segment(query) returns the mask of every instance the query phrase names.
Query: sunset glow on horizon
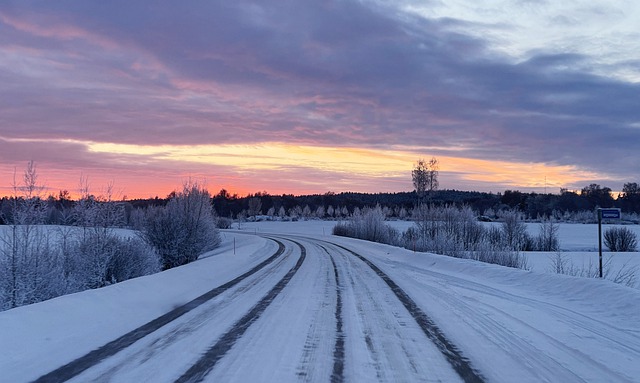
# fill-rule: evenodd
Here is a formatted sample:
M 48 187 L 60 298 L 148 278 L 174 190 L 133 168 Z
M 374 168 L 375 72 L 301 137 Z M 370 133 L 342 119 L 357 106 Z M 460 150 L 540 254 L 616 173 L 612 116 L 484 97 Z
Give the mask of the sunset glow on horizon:
M 297 2 L 169 3 L 112 1 L 96 3 L 74 0 L 66 2 L 6 1 L 0 8 L 0 195 L 11 195 L 14 178 L 19 182 L 28 161 L 34 161 L 48 194 L 77 190 L 80 177 L 88 177 L 95 194 L 110 183 L 126 198 L 164 197 L 190 178 L 203 181 L 213 195 L 223 188 L 240 196 L 265 191 L 274 194 L 320 194 L 328 192 L 397 192 L 413 190 L 410 171 L 418 158 L 439 159 L 441 189 L 500 192 L 511 190 L 557 193 L 560 189 L 579 190 L 593 182 L 619 191 L 625 182 L 640 182 L 640 39 L 636 39 L 640 4 L 626 1 L 582 0 L 564 4 L 491 0 L 478 5 L 456 0 L 440 3 L 377 1 Z
M 272 194 L 317 194 L 346 191 L 365 192 L 396 192 L 412 190 L 411 173 L 412 167 L 421 155 L 404 147 L 393 150 L 308 146 L 269 142 L 253 145 L 230 145 L 156 146 L 84 142 L 89 153 L 104 154 L 136 164 L 139 172 L 106 175 L 98 168 L 92 173 L 89 168 L 78 174 L 62 169 L 47 169 L 46 165 L 36 164 L 48 192 L 54 194 L 65 189 L 75 196 L 81 177 L 88 177 L 96 195 L 108 185 L 113 184 L 120 195 L 129 198 L 163 197 L 189 179 L 205 183 L 212 194 L 224 189 L 240 196 L 266 191 Z M 539 163 L 518 163 L 442 156 L 438 158 L 440 165 L 440 177 L 443 188 L 455 188 L 448 185 L 467 183 L 469 187 L 464 190 L 487 191 L 473 188 L 472 185 L 501 185 L 503 189 L 489 190 L 496 192 L 521 189 L 525 191 L 548 189 L 556 194 L 560 188 L 585 178 L 597 178 L 597 174 L 590 174 L 570 166 L 551 166 Z M 14 172 L 19 183 L 26 164 L 23 168 L 3 169 L 12 178 Z M 334 186 L 342 183 L 343 189 L 332 189 L 330 185 L 323 185 L 326 179 L 334 179 Z M 298 169 L 297 176 L 280 177 L 292 169 Z M 165 172 L 158 168 L 159 163 L 175 171 Z M 303 174 L 323 174 L 316 179 Z M 9 185 L 4 185 L 4 194 L 10 194 Z M 148 165 L 152 166 L 146 171 L 142 170 Z M 256 189 L 255 184 L 264 186 Z

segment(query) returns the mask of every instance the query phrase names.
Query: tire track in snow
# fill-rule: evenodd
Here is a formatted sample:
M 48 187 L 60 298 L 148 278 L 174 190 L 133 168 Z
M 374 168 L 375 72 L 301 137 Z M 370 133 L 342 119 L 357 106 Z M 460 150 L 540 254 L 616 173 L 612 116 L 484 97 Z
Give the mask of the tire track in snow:
M 296 375 L 301 382 L 314 382 L 319 381 L 317 367 L 320 363 L 318 359 L 323 357 L 327 354 L 320 355 L 318 354 L 326 350 L 322 350 L 324 344 L 323 340 L 326 336 L 326 330 L 324 324 L 332 317 L 327 315 L 325 308 L 330 305 L 335 306 L 334 296 L 335 292 L 335 278 L 331 269 L 328 265 L 329 261 L 326 259 L 326 266 L 324 257 L 320 257 L 322 261 L 319 270 L 323 276 L 323 292 L 322 301 L 318 301 L 319 306 L 316 310 L 312 320 L 310 322 L 305 343 L 297 370 Z M 313 243 L 316 247 L 323 248 L 321 244 Z M 330 380 L 330 374 L 326 377 Z
M 467 286 L 461 283 L 451 283 L 448 279 L 447 288 L 431 286 L 432 295 L 439 296 L 441 300 L 463 313 L 461 316 L 471 318 L 470 313 L 475 313 L 473 325 L 490 334 L 490 339 L 509 355 L 517 356 L 522 355 L 531 355 L 521 367 L 523 372 L 527 371 L 538 381 L 585 381 L 587 376 L 594 381 L 610 381 L 612 376 L 619 375 L 619 382 L 630 382 L 634 381 L 632 376 L 624 377 L 617 371 L 595 359 L 593 355 L 574 347 L 565 341 L 557 339 L 510 312 L 501 308 L 497 305 L 492 305 L 457 294 L 455 289 L 451 289 L 451 285 L 464 290 L 481 291 L 472 283 Z M 522 301 L 524 298 L 489 287 L 483 293 L 488 293 L 496 297 L 516 302 Z M 558 306 L 549 303 L 531 300 L 532 307 L 540 307 L 544 310 L 551 308 L 558 309 Z M 569 367 L 576 365 L 585 366 L 578 371 L 574 371 Z M 567 363 L 566 359 L 562 359 L 563 354 L 571 357 L 572 363 Z M 501 315 L 502 319 L 496 320 L 488 313 Z M 579 323 L 575 326 L 590 331 L 590 329 Z M 504 318 L 508 318 L 512 325 L 506 327 Z M 531 333 L 536 333 L 534 337 L 525 337 L 522 335 Z M 473 301 L 473 306 L 468 304 L 466 300 Z M 484 307 L 483 311 L 478 311 L 478 307 Z M 617 344 L 617 339 L 610 340 Z M 452 281 L 459 280 L 456 276 Z M 518 329 L 527 329 L 522 332 Z M 523 380 L 525 375 L 521 373 Z
M 334 357 L 334 363 L 331 378 L 331 383 L 340 383 L 344 381 L 345 346 L 345 336 L 343 330 L 343 311 L 341 285 L 337 267 L 334 259 L 325 247 L 320 246 L 329 256 L 333 267 L 336 285 L 336 308 L 335 312 L 336 326 L 336 338 L 333 355 Z
M 345 379 L 359 381 L 399 382 L 422 381 L 451 381 L 462 382 L 448 364 L 444 357 L 440 357 L 440 352 L 426 336 L 415 320 L 384 282 L 375 272 L 360 260 L 340 248 L 334 248 L 334 254 L 342 278 L 345 298 L 345 314 L 347 334 L 347 347 L 348 359 Z
M 106 368 L 99 365 L 95 367 L 103 369 L 103 374 L 84 376 L 88 371 L 90 375 L 91 368 L 75 378 L 80 381 L 110 382 L 124 380 L 119 376 L 123 372 L 140 368 L 146 363 L 154 358 L 161 357 L 163 353 L 173 352 L 169 350 L 184 339 L 210 325 L 209 319 L 216 316 L 219 312 L 227 310 L 235 301 L 255 288 L 264 281 L 273 279 L 275 274 L 284 266 L 292 249 L 286 249 L 284 254 L 249 278 L 248 278 L 219 296 L 212 299 L 205 304 L 185 315 L 178 321 L 172 322 L 148 337 L 149 343 L 146 338 L 122 351 L 122 355 L 113 356 L 119 358 L 120 362 Z
M 425 334 L 436 346 L 459 376 L 467 383 L 483 383 L 484 379 L 471 365 L 470 361 L 462 355 L 460 351 L 445 336 L 439 328 L 427 314 L 419 308 L 417 304 L 385 273 L 370 261 L 361 255 L 341 245 L 331 242 L 327 242 L 348 252 L 360 259 L 372 269 L 390 288 L 416 321 Z
M 490 294 L 498 298 L 524 303 L 544 311 L 550 311 L 562 318 L 565 322 L 592 332 L 594 337 L 597 336 L 612 342 L 625 349 L 629 352 L 638 352 L 640 349 L 640 336 L 636 335 L 630 328 L 620 328 L 584 314 L 575 311 L 563 306 L 538 299 L 518 295 L 483 284 L 462 279 L 458 277 L 451 275 L 428 270 L 415 270 L 412 272 L 421 275 L 430 276 L 442 278 L 445 277 L 448 284 L 462 289 L 486 294 Z M 630 337 L 635 341 L 633 343 L 637 348 L 629 346 L 629 341 Z
M 222 293 L 260 270 L 272 262 L 285 252 L 285 247 L 283 243 L 274 239 L 270 239 L 278 244 L 278 250 L 270 257 L 243 274 L 226 283 L 203 294 L 189 302 L 166 313 L 155 319 L 88 353 L 42 376 L 34 381 L 34 383 L 52 383 L 63 382 L 71 379 L 88 369 L 100 363 L 102 360 L 111 356 L 131 345 L 137 341 L 189 312 Z
M 306 248 L 301 244 L 295 241 L 289 240 L 301 248 L 301 255 L 297 262 L 281 280 L 246 314 L 231 327 L 211 348 L 176 381 L 176 383 L 199 382 L 214 368 L 216 363 L 231 349 L 236 342 L 261 315 L 266 309 L 281 292 L 302 265 L 306 257 Z M 279 243 L 281 242 L 271 239 Z

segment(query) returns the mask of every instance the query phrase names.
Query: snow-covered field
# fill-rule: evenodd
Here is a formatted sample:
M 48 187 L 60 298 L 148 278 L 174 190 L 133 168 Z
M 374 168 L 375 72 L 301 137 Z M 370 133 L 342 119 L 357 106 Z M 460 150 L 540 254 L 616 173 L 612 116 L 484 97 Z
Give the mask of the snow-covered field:
M 560 255 L 567 263 L 567 267 L 573 266 L 573 269 L 597 271 L 599 259 L 598 244 L 598 224 L 582 224 L 560 223 L 558 233 L 561 254 L 544 252 L 526 252 L 529 267 L 532 271 L 541 272 L 553 272 L 554 263 Z M 611 278 L 621 272 L 637 269 L 638 281 L 633 285 L 640 289 L 640 252 L 609 252 L 603 242 L 603 255 L 604 273 L 608 272 Z M 640 240 L 640 225 L 606 225 L 602 226 L 603 234 L 609 227 L 623 227 L 633 231 Z M 526 223 L 530 235 L 534 236 L 538 234 L 540 224 L 534 223 Z
M 240 231 L 225 231 L 222 246 L 197 262 L 165 272 L 0 313 L 0 382 L 29 382 L 101 346 L 249 270 L 271 256 L 278 249 L 274 242 L 260 236 L 277 237 L 287 245 L 285 253 L 262 271 L 77 376 L 74 381 L 175 381 L 236 323 L 297 264 L 300 269 L 234 342 L 218 363 L 203 379 L 209 381 L 450 381 L 462 380 L 385 284 L 371 269 L 337 244 L 363 255 L 389 276 L 423 310 L 469 362 L 484 382 L 638 382 L 640 370 L 640 291 L 607 281 L 551 274 L 541 266 L 547 254 L 530 254 L 530 260 L 536 256 L 531 272 L 430 254 L 413 253 L 407 250 L 330 235 L 334 222 L 312 221 L 307 222 L 262 222 L 241 224 Z M 597 257 L 597 237 L 592 238 L 590 225 L 562 225 L 560 242 L 567 254 L 582 253 Z M 296 241 L 306 248 L 306 259 L 292 241 Z M 640 254 L 628 255 L 635 263 Z

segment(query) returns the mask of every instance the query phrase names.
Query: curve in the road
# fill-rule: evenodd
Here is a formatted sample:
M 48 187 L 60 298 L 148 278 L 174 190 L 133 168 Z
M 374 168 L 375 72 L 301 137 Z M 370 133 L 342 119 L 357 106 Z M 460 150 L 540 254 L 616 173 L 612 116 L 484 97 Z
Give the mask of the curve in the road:
M 285 252 L 285 247 L 283 243 L 275 239 L 270 239 L 278 244 L 278 250 L 268 258 L 248 271 L 226 283 L 215 288 L 203 294 L 189 302 L 168 312 L 153 320 L 129 332 L 97 349 L 90 352 L 81 357 L 74 360 L 65 365 L 42 376 L 34 381 L 34 383 L 51 383 L 64 382 L 69 380 L 97 364 L 104 359 L 117 353 L 137 341 L 194 309 L 224 292 L 260 270 L 272 262 Z
M 462 355 L 455 345 L 447 339 L 440 329 L 433 321 L 410 297 L 406 292 L 402 289 L 385 273 L 365 257 L 341 245 L 331 242 L 325 241 L 350 253 L 360 259 L 372 269 L 391 289 L 418 324 L 425 334 L 436 346 L 459 376 L 467 383 L 483 383 L 484 379 L 471 365 L 470 361 Z
M 176 383 L 199 382 L 212 370 L 217 362 L 232 348 L 235 343 L 260 316 L 284 288 L 302 265 L 306 257 L 306 248 L 301 244 L 295 241 L 289 240 L 300 247 L 301 255 L 297 262 L 279 282 L 245 315 L 234 324 L 212 347 L 176 381 Z

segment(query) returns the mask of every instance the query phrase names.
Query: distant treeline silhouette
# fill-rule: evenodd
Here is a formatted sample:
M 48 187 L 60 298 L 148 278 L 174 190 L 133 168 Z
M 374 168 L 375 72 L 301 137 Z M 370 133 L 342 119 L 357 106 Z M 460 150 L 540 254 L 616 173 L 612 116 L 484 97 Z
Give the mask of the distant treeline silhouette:
M 561 218 L 567 214 L 581 212 L 590 212 L 599 207 L 617 207 L 627 214 L 640 214 L 640 188 L 637 183 L 627 183 L 620 195 L 614 198 L 610 188 L 592 184 L 578 191 L 561 190 L 560 194 L 529 193 L 513 190 L 497 193 L 451 190 L 439 190 L 430 192 L 422 201 L 436 206 L 468 206 L 480 215 L 490 217 L 499 211 L 507 209 L 517 209 L 532 219 L 545 216 Z M 297 196 L 290 194 L 273 195 L 266 192 L 259 192 L 243 196 L 232 194 L 223 189 L 211 198 L 216 214 L 220 217 L 236 219 L 254 217 L 258 215 L 297 217 L 340 218 L 348 216 L 356 209 L 379 205 L 387 209 L 388 217 L 406 218 L 419 201 L 416 192 L 378 193 L 365 193 L 349 192 L 302 195 Z M 49 196 L 44 202 L 48 205 L 47 223 L 54 224 L 64 223 L 65 210 L 73 207 L 75 203 L 66 191 L 61 191 L 58 196 Z M 174 196 L 172 192 L 165 198 L 134 199 L 118 202 L 123 205 L 128 219 L 133 210 L 153 206 L 164 206 Z M 11 197 L 3 197 L 0 201 L 0 212 L 9 213 Z

